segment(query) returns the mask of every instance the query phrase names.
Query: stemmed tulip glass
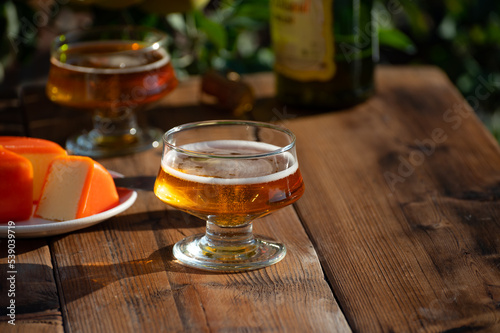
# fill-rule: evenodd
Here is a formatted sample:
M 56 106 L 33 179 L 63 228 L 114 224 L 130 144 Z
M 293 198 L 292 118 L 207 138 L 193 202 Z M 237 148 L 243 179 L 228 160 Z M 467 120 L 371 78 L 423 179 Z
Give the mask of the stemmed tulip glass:
M 220 120 L 191 123 L 173 128 L 164 134 L 161 165 L 155 184 L 155 195 L 163 202 L 206 221 L 206 233 L 190 236 L 176 243 L 173 249 L 174 256 L 185 265 L 206 270 L 231 271 L 251 270 L 271 265 L 281 260 L 286 254 L 286 247 L 278 242 L 257 237 L 252 233 L 252 221 L 291 204 L 300 198 L 304 190 L 303 180 L 298 166 L 294 134 L 289 130 L 279 126 L 262 122 Z
M 177 82 L 166 46 L 167 35 L 160 31 L 144 27 L 126 27 L 120 26 L 98 28 L 70 32 L 59 36 L 55 39 L 51 51 L 51 65 L 46 90 L 47 95 L 53 102 L 76 109 L 92 112 L 93 128 L 89 131 L 82 132 L 68 139 L 66 147 L 71 153 L 95 157 L 102 157 L 125 154 L 144 150 L 161 144 L 162 131 L 138 123 L 137 112 L 144 109 L 176 88 Z

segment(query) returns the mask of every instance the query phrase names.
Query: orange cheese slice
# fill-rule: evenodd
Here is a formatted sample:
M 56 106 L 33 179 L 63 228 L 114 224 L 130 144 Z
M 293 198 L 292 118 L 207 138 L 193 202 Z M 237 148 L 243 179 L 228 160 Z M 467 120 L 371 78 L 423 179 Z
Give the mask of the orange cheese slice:
M 38 202 L 41 194 L 41 191 L 45 176 L 49 165 L 56 156 L 67 155 L 66 151 L 60 146 L 54 142 L 42 139 L 24 137 L 4 136 L 0 136 L 0 145 L 7 149 L 28 159 L 33 164 L 33 201 L 34 203 Z
M 119 197 L 111 175 L 102 165 L 88 157 L 76 156 L 62 156 L 54 159 L 50 165 L 42 190 L 41 198 L 35 211 L 34 216 L 50 220 L 59 221 L 63 221 L 81 218 L 89 216 L 105 211 L 119 204 Z
M 26 158 L 10 151 L 0 146 L 0 222 L 4 223 L 10 221 L 20 221 L 29 219 L 33 210 L 32 195 L 33 197 L 33 168 L 30 161 Z

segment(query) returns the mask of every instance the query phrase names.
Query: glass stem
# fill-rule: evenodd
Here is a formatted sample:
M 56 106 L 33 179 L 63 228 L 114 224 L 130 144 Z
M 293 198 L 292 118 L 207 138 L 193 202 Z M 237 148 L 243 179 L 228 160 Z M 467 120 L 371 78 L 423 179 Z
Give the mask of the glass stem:
M 206 234 L 200 241 L 200 245 L 203 250 L 209 253 L 216 253 L 220 255 L 226 254 L 233 256 L 236 254 L 243 254 L 256 249 L 256 242 L 253 233 L 253 227 L 251 223 L 236 227 L 221 227 L 211 222 L 207 221 Z
M 136 115 L 133 109 L 129 108 L 124 108 L 119 110 L 95 110 L 92 118 L 93 122 L 93 130 L 89 133 L 89 137 L 95 146 L 113 149 L 121 149 L 137 142 L 140 133 Z
M 93 123 L 94 127 L 101 135 L 106 136 L 115 136 L 130 135 L 131 129 L 136 129 L 138 126 L 136 116 L 132 109 L 123 109 L 118 111 L 112 110 L 114 111 L 104 110 L 106 111 L 96 110 L 93 116 Z

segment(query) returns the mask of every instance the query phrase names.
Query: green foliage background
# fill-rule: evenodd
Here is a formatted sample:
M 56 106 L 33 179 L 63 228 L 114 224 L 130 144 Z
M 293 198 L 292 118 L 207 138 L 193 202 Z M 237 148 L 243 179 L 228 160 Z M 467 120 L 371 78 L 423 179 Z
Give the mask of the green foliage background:
M 453 0 L 431 1 L 403 0 L 376 0 L 374 6 L 382 63 L 401 64 L 433 64 L 443 69 L 465 97 L 474 96 L 481 80 L 489 82 L 489 95 L 476 110 L 495 135 L 500 137 L 500 0 Z M 212 0 L 205 8 L 164 15 L 152 14 L 132 6 L 117 10 L 110 10 L 95 6 L 72 6 L 72 11 L 88 11 L 93 18 L 93 25 L 118 24 L 135 24 L 155 27 L 168 32 L 170 36 L 169 47 L 179 77 L 202 73 L 209 68 L 247 73 L 272 70 L 273 56 L 269 38 L 269 0 Z M 0 6 L 0 81 L 5 67 L 28 60 L 35 47 L 36 35 L 27 33 L 26 20 L 34 17 L 34 11 L 24 0 L 6 0 Z M 62 5 L 58 5 L 51 18 L 56 20 Z

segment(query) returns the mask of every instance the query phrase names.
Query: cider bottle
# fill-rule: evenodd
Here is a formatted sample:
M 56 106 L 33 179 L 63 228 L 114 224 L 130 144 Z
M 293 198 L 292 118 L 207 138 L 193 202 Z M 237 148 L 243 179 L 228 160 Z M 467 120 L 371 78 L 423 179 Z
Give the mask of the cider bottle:
M 375 31 L 371 17 L 372 0 L 270 0 L 271 8 L 271 35 L 275 57 L 276 96 L 279 101 L 287 105 L 310 108 L 328 108 L 333 109 L 349 107 L 365 100 L 373 93 L 374 87 L 373 77 L 374 67 L 374 58 L 378 55 L 374 47 L 377 43 L 372 41 Z

